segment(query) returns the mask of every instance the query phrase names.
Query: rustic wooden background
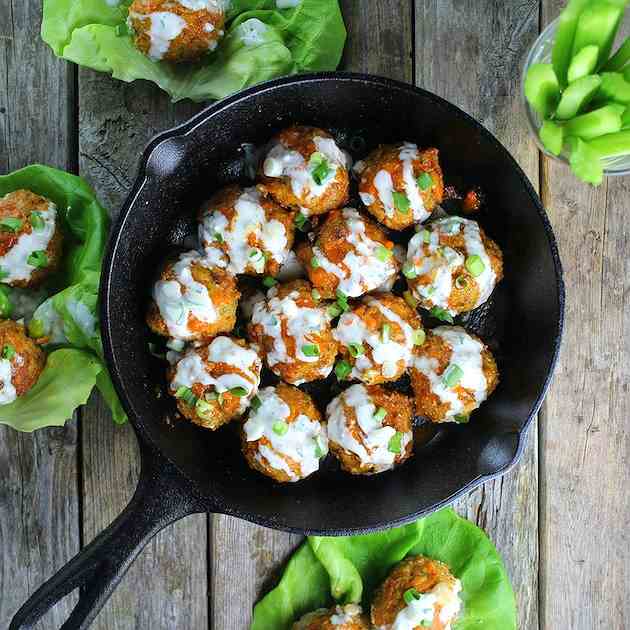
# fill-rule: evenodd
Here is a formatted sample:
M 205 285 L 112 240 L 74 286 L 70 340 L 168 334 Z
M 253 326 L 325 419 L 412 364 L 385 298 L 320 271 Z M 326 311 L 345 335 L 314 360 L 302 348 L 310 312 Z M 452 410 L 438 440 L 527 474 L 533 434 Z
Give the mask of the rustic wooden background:
M 517 159 L 541 195 L 553 222 L 564 262 L 568 294 L 565 342 L 554 382 L 520 465 L 502 479 L 486 485 L 459 502 L 456 509 L 486 529 L 503 555 L 516 590 L 521 629 L 621 630 L 630 627 L 629 456 L 630 308 L 624 308 L 630 288 L 630 265 L 628 259 L 630 179 L 611 179 L 595 190 L 576 181 L 565 167 L 541 158 L 526 129 L 519 98 L 519 75 L 524 56 L 542 27 L 557 15 L 563 2 L 559 0 L 342 0 L 349 38 L 342 68 L 390 76 L 425 87 L 465 109 L 496 134 Z M 125 84 L 56 59 L 40 39 L 41 0 L 0 0 L 0 173 L 40 161 L 81 174 L 96 188 L 102 202 L 115 213 L 132 182 L 140 149 L 152 135 L 182 121 L 200 108 L 187 102 L 174 106 L 152 84 Z M 0 427 L 0 628 L 6 628 L 14 612 L 30 593 L 111 522 L 131 497 L 138 475 L 138 453 L 131 428 L 115 426 L 97 396 L 65 427 L 25 435 Z M 190 517 L 158 535 L 143 553 L 94 624 L 96 630 L 247 629 L 252 605 L 300 539 L 218 515 Z M 58 628 L 74 602 L 72 595 L 50 612 L 38 628 Z

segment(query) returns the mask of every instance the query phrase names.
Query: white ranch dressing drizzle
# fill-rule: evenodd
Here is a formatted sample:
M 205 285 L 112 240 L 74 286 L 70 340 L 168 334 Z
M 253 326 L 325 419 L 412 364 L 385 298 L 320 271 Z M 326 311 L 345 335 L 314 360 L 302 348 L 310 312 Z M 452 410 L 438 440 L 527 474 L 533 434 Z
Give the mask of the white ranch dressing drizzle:
M 422 222 L 428 218 L 430 214 L 425 207 L 418 184 L 417 179 L 414 174 L 413 162 L 419 159 L 419 153 L 417 145 L 412 143 L 404 142 L 399 153 L 399 158 L 403 164 L 403 176 L 405 184 L 405 191 L 410 204 L 414 220 L 418 222 Z
M 214 0 L 176 0 L 179 4 L 191 10 L 197 11 L 202 10 L 206 10 L 212 12 L 223 12 L 224 9 L 221 3 Z
M 145 14 L 134 12 L 129 13 L 130 18 L 144 21 L 148 19 L 150 23 L 148 34 L 150 39 L 150 47 L 148 53 L 149 58 L 155 61 L 163 59 L 170 47 L 171 42 L 177 38 L 183 31 L 186 27 L 187 23 L 182 17 L 174 13 L 166 11 Z
M 270 442 L 271 446 L 259 444 L 257 458 L 260 462 L 263 457 L 270 466 L 287 474 L 292 481 L 298 481 L 319 469 L 319 459 L 316 453 L 318 445 L 325 451 L 327 448 L 328 440 L 325 426 L 303 414 L 298 415 L 294 421 L 289 423 L 290 409 L 286 402 L 277 394 L 275 387 L 268 387 L 259 391 L 258 396 L 261 404 L 257 410 L 251 410 L 248 419 L 243 426 L 247 442 L 259 440 L 264 437 Z M 287 422 L 288 430 L 283 436 L 272 430 L 277 422 Z M 298 464 L 301 471 L 299 475 L 290 467 L 287 458 Z
M 474 221 L 464 219 L 462 222 L 464 226 L 464 234 L 467 256 L 478 255 L 483 262 L 484 268 L 481 274 L 474 279 L 479 289 L 479 296 L 475 306 L 483 304 L 490 296 L 496 284 L 496 275 L 482 240 L 478 223 Z
M 487 399 L 487 383 L 483 370 L 482 352 L 484 348 L 483 344 L 472 337 L 462 328 L 458 326 L 441 326 L 432 330 L 431 334 L 441 337 L 451 349 L 451 356 L 449 365 L 457 365 L 463 372 L 462 378 L 457 385 L 473 393 L 477 406 Z M 446 414 L 446 419 L 450 420 L 464 409 L 464 405 L 453 388 L 446 386 L 443 379 L 445 373 L 438 375 L 436 371 L 439 365 L 437 360 L 423 356 L 415 356 L 413 363 L 414 368 L 421 372 L 429 381 L 432 393 L 436 395 L 442 403 L 451 405 Z
M 357 297 L 382 285 L 397 273 L 397 267 L 393 256 L 383 261 L 376 256 L 376 251 L 382 244 L 372 240 L 367 236 L 363 219 L 355 208 L 345 208 L 342 212 L 349 232 L 346 239 L 353 247 L 354 251 L 348 252 L 342 262 L 345 269 L 329 260 L 320 248 L 313 246 L 313 253 L 324 270 L 336 276 L 339 280 L 338 289 L 350 297 Z
M 248 244 L 252 234 L 256 242 L 261 244 L 261 248 L 276 261 L 281 264 L 286 260 L 289 253 L 287 249 L 288 240 L 285 225 L 276 219 L 268 220 L 261 202 L 261 195 L 256 188 L 251 187 L 243 190 L 234 205 L 234 214 L 229 222 L 223 213 L 208 207 L 203 217 L 199 230 L 200 240 L 206 250 L 206 255 L 212 263 L 236 274 L 244 273 L 247 268 L 251 267 L 258 273 L 263 273 L 265 269 L 265 257 L 259 249 Z M 227 248 L 227 257 L 217 244 L 215 237 L 216 233 L 220 235 Z
M 28 263 L 29 256 L 36 251 L 46 251 L 54 234 L 56 222 L 56 206 L 50 202 L 47 209 L 38 211 L 43 221 L 43 227 L 38 230 L 32 228 L 31 232 L 22 234 L 18 237 L 17 241 L 5 255 L 0 257 L 0 267 L 7 275 L 3 278 L 3 282 L 8 283 L 15 281 L 29 280 L 36 267 Z
M 327 408 L 328 432 L 330 441 L 336 443 L 346 450 L 358 456 L 362 464 L 374 466 L 375 472 L 382 472 L 392 468 L 397 454 L 388 450 L 390 440 L 397 433 L 395 428 L 383 425 L 383 420 L 379 420 L 375 416 L 377 409 L 364 386 L 360 384 L 351 386 L 330 402 Z M 357 423 L 363 434 L 362 442 L 358 441 L 349 430 L 349 420 L 343 403 L 353 409 L 357 419 Z M 411 432 L 402 434 L 401 447 L 402 453 L 412 438 Z
M 16 390 L 12 381 L 12 364 L 10 360 L 6 359 L 0 359 L 0 405 L 4 405 L 9 404 L 16 400 L 17 396 Z
M 390 173 L 385 170 L 379 170 L 374 178 L 374 185 L 377 190 L 380 201 L 383 205 L 386 216 L 390 218 L 394 216 L 395 212 L 393 196 L 394 188 L 393 181 Z
M 180 255 L 179 259 L 172 267 L 175 280 L 160 280 L 155 283 L 153 291 L 153 298 L 166 325 L 170 336 L 179 339 L 189 339 L 195 335 L 189 328 L 189 320 L 191 316 L 202 322 L 211 323 L 217 320 L 217 312 L 207 288 L 193 278 L 192 271 L 193 265 L 200 265 L 210 269 L 210 264 L 197 252 L 188 252 Z

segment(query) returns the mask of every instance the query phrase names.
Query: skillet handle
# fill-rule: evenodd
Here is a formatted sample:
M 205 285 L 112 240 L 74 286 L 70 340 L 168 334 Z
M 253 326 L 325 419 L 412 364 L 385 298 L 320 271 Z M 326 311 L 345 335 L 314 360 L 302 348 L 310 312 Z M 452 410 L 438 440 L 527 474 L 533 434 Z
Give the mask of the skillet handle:
M 81 588 L 79 600 L 69 617 L 59 630 L 86 630 L 109 598 L 130 566 L 149 541 L 166 526 L 190 514 L 205 511 L 201 501 L 192 496 L 190 487 L 186 481 L 164 457 L 155 452 L 141 441 L 141 473 L 139 482 L 131 501 L 117 518 L 86 547 L 35 592 L 15 615 L 8 630 L 29 630 L 51 607 L 77 588 Z

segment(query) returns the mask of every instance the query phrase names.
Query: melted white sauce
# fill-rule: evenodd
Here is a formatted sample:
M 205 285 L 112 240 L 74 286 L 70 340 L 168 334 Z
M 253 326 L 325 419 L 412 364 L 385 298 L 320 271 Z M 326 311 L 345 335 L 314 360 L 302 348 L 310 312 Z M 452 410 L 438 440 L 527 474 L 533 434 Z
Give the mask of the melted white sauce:
M 397 454 L 389 451 L 388 446 L 391 439 L 396 433 L 395 428 L 383 425 L 383 420 L 375 419 L 377 408 L 370 397 L 365 386 L 356 384 L 351 386 L 331 401 L 327 408 L 328 431 L 329 439 L 348 451 L 358 456 L 362 464 L 374 466 L 375 472 L 382 472 L 392 468 Z M 358 425 L 363 434 L 362 442 L 357 441 L 349 430 L 349 419 L 346 414 L 344 404 L 354 409 Z M 404 433 L 401 442 L 401 453 L 403 453 L 412 436 L 411 432 Z
M 202 322 L 213 323 L 217 318 L 217 312 L 206 287 L 194 279 L 192 273 L 192 265 L 201 265 L 209 268 L 208 262 L 198 252 L 189 252 L 181 255 L 176 263 L 171 267 L 176 280 L 159 280 L 154 284 L 153 297 L 167 328 L 170 336 L 179 339 L 191 339 L 195 334 L 189 327 L 189 318 L 193 317 Z
M 314 473 L 319 467 L 319 458 L 316 454 L 319 440 L 321 449 L 326 450 L 328 441 L 325 426 L 301 413 L 293 422 L 288 423 L 288 431 L 283 435 L 277 434 L 273 429 L 276 422 L 286 422 L 290 414 L 290 409 L 286 402 L 276 394 L 276 387 L 267 387 L 257 393 L 262 405 L 256 410 L 251 409 L 248 419 L 243 426 L 247 441 L 256 441 L 264 437 L 271 443 L 271 447 L 259 444 L 258 455 L 259 462 L 263 457 L 272 468 L 285 472 L 293 482 Z M 287 458 L 300 465 L 301 472 L 298 476 L 289 465 Z
M 322 250 L 315 246 L 313 248 L 313 253 L 324 270 L 336 276 L 339 280 L 338 289 L 350 297 L 357 297 L 382 285 L 397 274 L 397 265 L 393 256 L 382 262 L 375 253 L 381 244 L 370 239 L 366 234 L 364 221 L 360 214 L 353 208 L 344 208 L 343 213 L 349 233 L 346 240 L 352 245 L 354 250 L 347 253 L 342 262 L 345 269 L 326 258 Z
M 200 10 L 206 10 L 212 12 L 223 12 L 223 7 L 221 2 L 217 2 L 217 0 L 176 0 L 179 4 L 191 10 L 197 11 Z
M 186 27 L 187 23 L 181 16 L 167 11 L 144 14 L 133 12 L 129 13 L 130 18 L 144 21 L 148 19 L 150 22 L 148 33 L 150 40 L 150 47 L 148 53 L 149 58 L 155 61 L 163 59 L 170 47 L 172 41 L 176 39 L 183 31 Z
M 255 187 L 244 189 L 234 204 L 234 215 L 229 222 L 223 213 L 210 207 L 206 208 L 199 230 L 199 238 L 206 251 L 206 255 L 212 264 L 225 268 L 234 274 L 240 274 L 252 267 L 256 273 L 265 273 L 265 256 L 258 249 L 258 254 L 251 256 L 257 249 L 248 244 L 252 235 L 255 242 L 260 243 L 263 250 L 281 265 L 287 258 L 289 253 L 287 247 L 288 241 L 285 226 L 279 221 L 274 219 L 268 220 L 261 204 L 261 195 Z M 216 238 L 218 233 L 227 249 L 227 259 Z
M 403 165 L 403 176 L 405 184 L 405 190 L 413 215 L 414 220 L 418 222 L 424 221 L 430 216 L 430 212 L 426 211 L 417 180 L 414 174 L 413 162 L 419 159 L 419 153 L 417 145 L 405 142 L 402 147 L 399 154 L 399 158 Z
M 17 397 L 16 390 L 12 382 L 12 364 L 10 360 L 4 359 L 0 359 L 0 405 L 4 405 L 12 403 Z
M 468 220 L 464 220 L 464 234 L 467 256 L 478 255 L 484 264 L 484 269 L 482 273 L 474 279 L 478 286 L 479 290 L 479 295 L 476 306 L 483 304 L 490 296 L 496 284 L 496 275 L 492 267 L 490 259 L 482 242 L 478 223 Z
M 2 281 L 7 284 L 16 281 L 29 280 L 36 268 L 28 263 L 28 258 L 33 252 L 46 250 L 55 232 L 56 216 L 56 206 L 50 202 L 47 210 L 39 211 L 44 224 L 41 230 L 32 229 L 31 233 L 25 233 L 19 236 L 16 243 L 4 256 L 0 256 L 0 268 L 7 274 Z
M 393 181 L 390 173 L 385 170 L 379 170 L 375 176 L 373 181 L 378 193 L 379 198 L 384 208 L 385 213 L 387 217 L 393 217 L 395 213 L 393 194 L 394 190 Z

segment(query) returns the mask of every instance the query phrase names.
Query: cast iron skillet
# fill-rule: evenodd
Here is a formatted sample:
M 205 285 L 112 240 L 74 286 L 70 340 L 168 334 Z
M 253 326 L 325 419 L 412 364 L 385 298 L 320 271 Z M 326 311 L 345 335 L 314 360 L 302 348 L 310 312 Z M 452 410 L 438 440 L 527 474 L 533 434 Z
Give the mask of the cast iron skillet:
M 558 352 L 563 322 L 564 290 L 556 243 L 546 215 L 527 178 L 511 156 L 489 132 L 461 110 L 429 92 L 386 79 L 362 75 L 333 73 L 282 79 L 258 86 L 215 104 L 180 127 L 155 137 L 143 154 L 137 179 L 113 230 L 106 255 L 101 286 L 101 312 L 105 351 L 113 381 L 137 434 L 142 455 L 142 474 L 136 493 L 124 512 L 99 536 L 30 598 L 15 616 L 10 629 L 30 628 L 54 603 L 79 586 L 81 597 L 63 629 L 86 629 L 141 549 L 160 529 L 190 513 L 207 511 L 233 515 L 269 527 L 308 534 L 341 535 L 375 530 L 404 523 L 432 511 L 510 468 L 521 456 L 527 428 L 542 402 Z M 148 351 L 148 336 L 143 317 L 149 288 L 158 263 L 194 231 L 194 211 L 211 192 L 228 182 L 248 180 L 242 143 L 261 145 L 283 126 L 297 122 L 338 130 L 338 138 L 359 157 L 381 142 L 412 140 L 423 146 L 437 146 L 447 180 L 463 188 L 480 185 L 487 195 L 488 210 L 478 218 L 485 229 L 504 249 L 506 275 L 489 304 L 467 319 L 464 325 L 485 337 L 500 361 L 501 384 L 468 425 L 443 428 L 416 450 L 416 456 L 398 470 L 373 477 L 359 478 L 340 473 L 334 464 L 299 484 L 278 485 L 247 468 L 233 431 L 206 432 L 185 422 L 171 423 L 172 403 L 158 395 L 162 369 Z M 320 389 L 317 398 L 321 404 L 331 393 Z

